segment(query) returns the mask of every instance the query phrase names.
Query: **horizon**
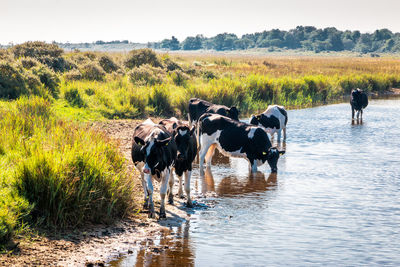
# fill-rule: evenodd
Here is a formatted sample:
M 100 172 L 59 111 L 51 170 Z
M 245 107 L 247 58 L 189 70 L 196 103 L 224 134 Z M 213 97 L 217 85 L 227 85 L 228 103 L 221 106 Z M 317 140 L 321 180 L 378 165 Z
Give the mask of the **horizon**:
M 101 1 L 89 0 L 84 2 L 76 0 L 54 2 L 50 0 L 40 0 L 35 3 L 29 0 L 6 0 L 3 4 L 3 13 L 0 17 L 0 25 L 7 25 L 2 27 L 2 34 L 0 38 L 0 44 L 7 45 L 39 40 L 50 43 L 54 41 L 60 43 L 91 43 L 101 40 L 106 42 L 116 40 L 128 40 L 133 43 L 157 42 L 175 36 L 181 43 L 186 37 L 201 34 L 209 38 L 221 33 L 233 33 L 240 37 L 244 34 L 266 31 L 276 29 L 288 31 L 299 26 L 313 26 L 317 28 L 334 27 L 340 31 L 357 30 L 363 33 L 371 33 L 378 29 L 387 29 L 393 32 L 400 32 L 400 22 L 397 18 L 396 13 L 400 8 L 400 1 L 383 0 L 378 3 L 366 3 L 361 0 L 348 1 L 344 0 L 339 0 L 333 5 L 316 0 L 305 0 L 300 2 L 295 0 L 286 0 L 276 3 L 272 1 L 252 0 L 246 2 L 222 0 L 215 2 L 208 0 L 188 3 L 182 0 L 172 0 L 167 2 L 151 1 L 146 2 L 121 0 L 114 0 L 111 4 L 107 1 Z

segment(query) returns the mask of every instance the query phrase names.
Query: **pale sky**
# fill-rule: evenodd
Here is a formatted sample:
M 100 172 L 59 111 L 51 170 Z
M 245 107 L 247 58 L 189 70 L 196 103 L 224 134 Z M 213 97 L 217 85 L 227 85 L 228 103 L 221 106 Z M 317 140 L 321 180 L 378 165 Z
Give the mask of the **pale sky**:
M 0 44 L 17 43 L 32 40 L 67 42 L 92 42 L 98 40 L 108 41 L 115 40 L 126 40 L 137 42 L 159 41 L 174 35 L 181 41 L 188 36 L 194 36 L 200 34 L 210 37 L 223 32 L 236 33 L 239 37 L 246 33 L 251 33 L 278 28 L 282 30 L 288 30 L 298 26 L 335 27 L 341 30 L 359 30 L 363 32 L 372 32 L 377 29 L 386 28 L 394 32 L 400 32 L 400 0 L 331 0 L 203 0 L 199 1 L 183 0 L 158 1 L 154 0 L 140 1 L 134 0 L 0 0 Z

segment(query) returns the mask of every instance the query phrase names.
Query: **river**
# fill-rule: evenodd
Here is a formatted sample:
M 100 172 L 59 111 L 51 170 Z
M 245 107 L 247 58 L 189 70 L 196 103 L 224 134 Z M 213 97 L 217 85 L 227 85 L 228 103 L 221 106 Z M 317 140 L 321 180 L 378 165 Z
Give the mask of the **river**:
M 287 153 L 279 159 L 277 175 L 271 173 L 267 163 L 254 175 L 249 175 L 247 161 L 240 159 L 216 158 L 210 172 L 206 172 L 204 177 L 199 177 L 197 167 L 192 177 L 192 191 L 198 203 L 208 208 L 196 208 L 191 215 L 191 219 L 161 236 L 159 242 L 169 247 L 160 253 L 151 253 L 141 250 L 111 263 L 111 266 L 268 266 L 280 265 L 301 266 L 318 265 L 341 266 L 378 265 L 400 265 L 400 99 L 372 100 L 364 113 L 363 123 L 352 123 L 350 105 L 345 103 L 288 111 L 288 137 L 285 145 L 280 145 Z

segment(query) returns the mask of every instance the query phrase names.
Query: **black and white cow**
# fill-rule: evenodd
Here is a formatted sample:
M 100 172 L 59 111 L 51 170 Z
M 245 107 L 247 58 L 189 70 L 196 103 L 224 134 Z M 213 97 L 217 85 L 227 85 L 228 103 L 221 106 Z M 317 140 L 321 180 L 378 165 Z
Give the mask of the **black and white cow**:
M 175 142 L 170 133 L 166 130 L 164 126 L 155 123 L 149 119 L 148 119 L 136 127 L 133 134 L 132 151 L 132 161 L 140 172 L 144 191 L 145 202 L 144 207 L 149 209 L 149 217 L 154 218 L 155 216 L 153 198 L 153 188 L 152 177 L 161 182 L 160 194 L 161 198 L 160 218 L 166 218 L 165 207 L 165 196 L 167 192 L 168 183 L 170 176 L 170 172 L 176 158 L 177 150 Z
M 187 197 L 187 203 L 186 203 L 188 207 L 193 207 L 192 202 L 190 196 L 190 183 L 192 168 L 192 164 L 196 156 L 197 148 L 197 142 L 194 133 L 194 126 L 191 130 L 187 123 L 181 121 L 174 117 L 168 119 L 161 120 L 159 124 L 163 125 L 167 130 L 172 135 L 177 146 L 177 155 L 174 167 L 176 175 L 179 177 L 179 188 L 178 195 L 183 199 L 182 182 L 182 175 L 185 174 L 185 182 L 184 187 Z M 169 181 L 169 203 L 173 205 L 173 189 L 174 179 L 172 174 Z
M 226 106 L 213 104 L 207 101 L 196 98 L 191 98 L 189 101 L 189 121 L 191 125 L 195 124 L 201 116 L 205 113 L 219 114 L 225 116 L 229 117 L 235 120 L 239 120 L 238 115 L 239 117 L 239 112 L 237 108 L 234 106 L 230 108 Z
M 250 120 L 250 124 L 257 125 L 262 127 L 270 134 L 272 139 L 275 133 L 277 133 L 279 143 L 281 136 L 282 129 L 284 137 L 283 139 L 285 142 L 286 138 L 286 127 L 288 119 L 287 113 L 283 106 L 274 105 L 270 105 L 262 114 L 256 115 L 252 115 Z
M 357 121 L 359 118 L 360 112 L 361 114 L 361 121 L 362 119 L 363 109 L 365 109 L 367 107 L 368 103 L 368 97 L 366 93 L 362 90 L 358 88 L 353 90 L 352 89 L 350 100 L 350 102 L 352 110 L 352 119 L 354 120 L 355 111 L 357 111 Z
M 204 160 L 206 160 L 207 167 L 211 165 L 211 159 L 217 146 L 219 151 L 227 156 L 247 158 L 250 164 L 251 172 L 256 172 L 258 167 L 267 161 L 271 168 L 271 172 L 277 172 L 277 163 L 280 155 L 284 154 L 286 151 L 280 151 L 276 148 L 272 146 L 267 133 L 260 127 L 240 122 L 218 114 L 205 114 L 199 119 L 200 129 L 200 141 L 201 145 L 200 156 L 200 173 L 203 174 L 204 172 L 203 168 Z

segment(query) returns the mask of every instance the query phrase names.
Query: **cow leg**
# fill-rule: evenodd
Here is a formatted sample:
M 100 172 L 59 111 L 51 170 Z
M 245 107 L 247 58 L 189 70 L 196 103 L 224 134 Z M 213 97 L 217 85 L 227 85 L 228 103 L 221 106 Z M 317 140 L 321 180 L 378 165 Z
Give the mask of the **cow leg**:
M 279 143 L 281 139 L 281 130 L 280 128 L 277 132 L 278 142 Z
M 162 174 L 162 182 L 160 190 L 160 194 L 161 202 L 159 218 L 166 218 L 165 205 L 165 197 L 167 192 L 169 177 L 170 179 L 170 171 L 168 168 L 163 176 Z
M 257 171 L 257 162 L 256 160 L 252 160 L 250 161 L 251 169 L 251 173 L 256 173 Z
M 216 144 L 212 144 L 209 148 L 206 154 L 205 158 L 206 166 L 209 167 L 211 166 L 211 161 L 213 156 L 215 152 Z
M 204 175 L 204 170 L 203 166 L 204 164 L 204 160 L 209 148 L 212 144 L 213 143 L 206 142 L 202 142 L 202 145 L 200 150 L 199 157 L 199 163 L 200 175 Z M 201 140 L 202 141 L 205 139 L 202 135 Z
M 154 208 L 153 197 L 153 192 L 152 177 L 150 174 L 146 174 L 145 177 L 146 182 L 147 180 L 147 188 L 148 200 L 149 216 L 150 218 L 154 218 L 155 216 Z
M 168 202 L 169 204 L 173 204 L 174 203 L 173 196 L 173 192 L 174 178 L 173 174 L 171 171 L 169 179 L 168 194 Z
M 187 207 L 188 207 L 192 208 L 193 206 L 190 195 L 190 183 L 191 175 L 191 171 L 186 171 L 185 174 L 185 186 L 184 184 L 186 194 L 187 196 Z
M 360 111 L 357 111 L 357 120 L 359 120 Z
M 352 108 L 352 120 L 354 120 L 355 111 L 353 107 Z
M 140 171 L 141 177 L 142 185 L 144 192 L 144 200 L 143 209 L 148 209 L 149 207 L 149 202 L 147 186 L 146 181 L 144 177 L 144 174 L 141 172 Z
M 182 187 L 182 176 L 178 176 L 179 182 L 179 186 L 178 195 L 180 198 L 184 198 Z
M 363 110 L 362 109 L 360 110 L 361 116 L 361 122 L 362 120 L 363 114 Z
M 283 130 L 283 141 L 286 141 L 286 127 L 284 127 Z
M 144 173 L 142 171 L 143 166 L 140 165 L 144 165 L 142 163 L 138 163 L 135 167 L 139 171 L 141 178 L 142 187 L 144 192 L 144 200 L 143 209 L 148 209 L 149 207 L 148 197 L 147 188 L 146 179 L 145 181 Z

